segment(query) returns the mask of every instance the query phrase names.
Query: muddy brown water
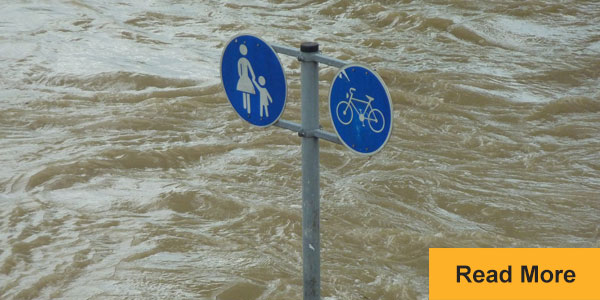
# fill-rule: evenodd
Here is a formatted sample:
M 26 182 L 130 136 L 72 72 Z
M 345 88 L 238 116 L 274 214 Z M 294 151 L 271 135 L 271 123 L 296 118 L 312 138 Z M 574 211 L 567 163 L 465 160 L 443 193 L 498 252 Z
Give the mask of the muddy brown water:
M 296 299 L 302 296 L 300 159 L 299 138 L 280 128 L 257 129 L 240 120 L 226 100 L 218 74 L 221 51 L 228 39 L 242 32 L 255 34 L 272 43 L 293 46 L 308 40 L 318 41 L 324 54 L 369 65 L 386 81 L 393 99 L 394 132 L 387 146 L 372 158 L 357 156 L 343 147 L 323 142 L 321 148 L 321 188 L 322 294 L 325 299 L 428 299 L 428 249 L 432 247 L 600 247 L 600 3 L 596 1 L 349 1 L 207 1 L 19 0 L 0 3 L 0 294 L 1 299 Z M 281 56 L 288 78 L 289 102 L 282 118 L 299 121 L 299 62 Z M 335 68 L 320 68 L 321 124 L 331 131 L 326 99 Z

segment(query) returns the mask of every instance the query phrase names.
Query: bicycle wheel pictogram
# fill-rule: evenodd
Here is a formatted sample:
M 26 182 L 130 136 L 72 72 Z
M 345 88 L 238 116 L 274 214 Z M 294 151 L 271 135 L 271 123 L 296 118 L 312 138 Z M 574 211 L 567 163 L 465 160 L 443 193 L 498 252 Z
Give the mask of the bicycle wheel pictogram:
M 379 133 L 384 129 L 385 125 L 385 120 L 382 112 L 378 109 L 372 109 L 369 114 L 367 119 L 368 121 L 369 126 L 373 132 L 378 133 Z
M 341 101 L 337 106 L 336 110 L 336 114 L 338 119 L 343 125 L 347 125 L 352 121 L 353 117 L 353 109 L 349 101 Z

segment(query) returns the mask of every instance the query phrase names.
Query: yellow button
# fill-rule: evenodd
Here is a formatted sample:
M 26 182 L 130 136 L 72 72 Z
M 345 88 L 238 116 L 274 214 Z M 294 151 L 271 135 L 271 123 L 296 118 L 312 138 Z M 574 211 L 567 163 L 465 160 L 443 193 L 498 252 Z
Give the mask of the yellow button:
M 491 299 L 517 299 L 521 300 L 538 299 L 550 300 L 555 299 L 585 300 L 600 299 L 600 249 L 582 248 L 430 248 L 429 253 L 429 299 L 434 300 L 459 299 L 463 300 L 474 299 L 482 300 Z

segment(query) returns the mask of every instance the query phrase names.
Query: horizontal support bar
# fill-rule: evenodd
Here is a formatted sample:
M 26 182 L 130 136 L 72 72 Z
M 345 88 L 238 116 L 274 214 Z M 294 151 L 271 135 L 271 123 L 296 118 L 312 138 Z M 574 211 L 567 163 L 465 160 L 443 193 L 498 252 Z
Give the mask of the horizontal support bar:
M 329 141 L 330 142 L 342 145 L 342 143 L 337 135 L 334 134 L 321 129 L 318 129 L 307 132 L 303 130 L 301 125 L 297 123 L 285 120 L 279 119 L 274 125 L 278 127 L 290 130 L 296 132 L 301 136 L 308 137 L 313 137 Z
M 302 53 L 301 51 L 295 48 L 280 45 L 270 44 L 270 45 L 275 51 L 275 52 L 283 54 L 290 56 L 299 57 Z
M 293 122 L 285 120 L 280 119 L 275 123 L 274 124 L 275 126 L 286 129 L 296 132 L 300 132 L 302 131 L 302 127 L 300 124 Z
M 317 129 L 312 132 L 312 136 L 313 136 L 320 139 L 326 140 L 330 142 L 342 145 L 341 141 L 337 135 L 321 129 Z
M 301 52 L 301 51 L 295 48 L 284 46 L 271 44 L 271 46 L 275 51 L 275 52 L 291 56 L 297 57 L 298 60 L 303 61 L 312 61 L 325 64 L 331 66 L 340 68 L 346 65 L 350 64 L 350 62 L 345 61 L 323 55 L 318 52 L 314 53 Z

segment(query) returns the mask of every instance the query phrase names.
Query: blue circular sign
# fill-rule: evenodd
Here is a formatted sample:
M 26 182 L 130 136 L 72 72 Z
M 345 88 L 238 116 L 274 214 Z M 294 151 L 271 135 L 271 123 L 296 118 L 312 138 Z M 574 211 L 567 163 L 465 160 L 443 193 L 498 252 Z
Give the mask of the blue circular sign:
M 347 147 L 356 153 L 370 155 L 379 151 L 387 142 L 392 132 L 392 106 L 390 94 L 385 84 L 378 74 L 361 65 L 349 65 L 342 68 L 333 79 L 329 95 L 330 115 L 334 128 L 340 139 Z
M 230 40 L 223 51 L 221 62 L 221 78 L 227 97 L 234 109 L 241 118 L 254 125 L 262 127 L 273 125 L 279 119 L 284 110 L 287 96 L 287 90 L 286 79 L 281 62 L 273 49 L 260 38 L 249 35 L 239 35 Z

